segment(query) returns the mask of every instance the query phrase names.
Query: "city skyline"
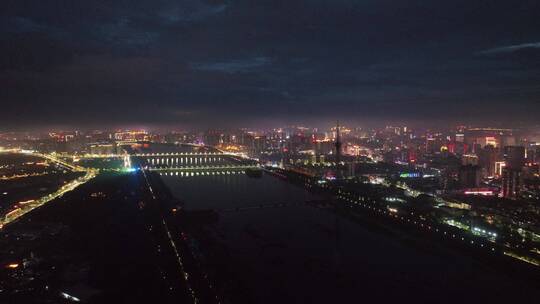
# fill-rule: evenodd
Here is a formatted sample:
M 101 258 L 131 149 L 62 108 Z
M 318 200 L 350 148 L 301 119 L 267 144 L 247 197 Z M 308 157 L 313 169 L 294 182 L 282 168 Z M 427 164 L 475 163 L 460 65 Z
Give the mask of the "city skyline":
M 253 130 L 244 129 L 140 130 L 78 130 L 54 132 L 0 132 L 0 267 L 0 282 L 7 287 L 0 291 L 0 298 L 15 298 L 14 303 L 28 303 L 25 299 L 54 301 L 64 299 L 89 303 L 146 302 L 157 299 L 169 303 L 248 303 L 305 302 L 315 303 L 346 302 L 357 298 L 359 291 L 389 303 L 404 299 L 429 302 L 453 303 L 463 298 L 495 302 L 525 299 L 536 296 L 540 261 L 540 130 L 461 126 L 443 130 L 418 129 L 405 125 L 361 129 L 340 123 L 324 128 L 293 126 Z M 475 277 L 474 289 L 462 282 L 465 275 Z M 393 292 L 381 295 L 377 290 L 393 284 Z M 502 295 L 493 292 L 494 288 L 505 291 Z M 334 284 L 346 280 L 348 285 Z

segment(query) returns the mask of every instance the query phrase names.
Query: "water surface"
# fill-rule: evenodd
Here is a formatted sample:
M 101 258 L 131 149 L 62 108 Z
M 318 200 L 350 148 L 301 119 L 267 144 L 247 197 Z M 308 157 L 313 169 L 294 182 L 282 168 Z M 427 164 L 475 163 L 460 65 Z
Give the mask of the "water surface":
M 183 177 L 161 176 L 175 196 L 184 202 L 187 209 L 215 209 L 224 210 L 271 203 L 289 203 L 289 207 L 222 212 L 215 233 L 227 247 L 231 256 L 231 265 L 235 265 L 251 300 L 256 303 L 344 303 L 356 299 L 377 299 L 383 301 L 436 301 L 440 303 L 448 303 L 461 300 L 461 294 L 470 294 L 471 287 L 476 291 L 470 299 L 485 300 L 514 299 L 534 294 L 538 296 L 538 291 L 521 285 L 483 266 L 459 252 L 414 246 L 368 225 L 361 225 L 335 215 L 332 211 L 303 204 L 304 201 L 322 198 L 272 176 L 265 175 L 261 178 L 252 178 L 240 174 L 232 175 Z

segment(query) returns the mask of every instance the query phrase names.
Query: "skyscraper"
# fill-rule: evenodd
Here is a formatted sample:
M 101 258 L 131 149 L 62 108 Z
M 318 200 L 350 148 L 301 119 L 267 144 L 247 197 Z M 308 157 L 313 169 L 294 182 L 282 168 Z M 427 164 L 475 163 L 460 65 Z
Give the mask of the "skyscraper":
M 520 169 L 524 166 L 525 160 L 525 147 L 521 146 L 505 146 L 504 149 L 504 159 L 506 163 L 506 167 L 509 168 L 516 169 Z
M 340 131 L 339 121 L 337 121 L 336 132 L 335 148 L 336 150 L 336 178 L 340 179 L 344 177 L 343 169 L 341 165 L 341 151 L 342 145 Z
M 484 169 L 487 176 L 494 176 L 497 174 L 496 169 L 496 162 L 500 160 L 500 150 L 492 146 L 487 146 L 483 148 L 478 150 L 479 162 L 478 164 Z
M 516 198 L 519 194 L 521 187 L 521 181 L 522 175 L 521 169 L 517 170 L 512 168 L 503 168 L 502 175 L 502 196 L 508 198 Z
M 524 166 L 525 160 L 525 148 L 521 146 L 506 146 L 504 149 L 504 157 L 506 166 L 503 170 L 502 175 L 502 191 L 503 197 L 511 198 L 515 198 L 518 196 L 521 189 L 522 170 Z
M 459 181 L 462 188 L 478 188 L 480 185 L 482 176 L 481 173 L 481 168 L 477 165 L 468 164 L 460 167 L 459 174 Z
M 342 144 L 341 140 L 340 131 L 339 121 L 337 121 L 336 132 L 335 148 L 336 150 L 336 163 L 339 167 L 339 165 L 341 161 L 341 152 Z

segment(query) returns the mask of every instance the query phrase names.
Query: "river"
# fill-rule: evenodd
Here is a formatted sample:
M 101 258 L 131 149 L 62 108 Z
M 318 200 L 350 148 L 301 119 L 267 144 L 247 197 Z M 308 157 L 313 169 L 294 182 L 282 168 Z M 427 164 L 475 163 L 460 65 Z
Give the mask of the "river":
M 261 178 L 251 178 L 242 174 L 227 175 L 183 177 L 162 175 L 163 180 L 177 198 L 183 201 L 187 210 L 209 209 L 224 210 L 220 214 L 219 221 L 213 228 L 218 239 L 227 249 L 230 255 L 229 263 L 245 293 L 246 302 L 261 303 L 347 303 L 354 299 L 359 302 L 372 298 L 383 302 L 404 301 L 450 303 L 458 301 L 514 300 L 520 297 L 539 296 L 538 289 L 523 286 L 458 251 L 408 243 L 377 227 L 359 224 L 336 215 L 332 210 L 304 204 L 305 201 L 325 199 L 287 182 L 266 174 Z M 286 207 L 242 210 L 243 207 L 286 202 Z M 467 300 L 462 298 L 462 294 L 468 294 Z M 471 289 L 476 290 L 471 297 Z

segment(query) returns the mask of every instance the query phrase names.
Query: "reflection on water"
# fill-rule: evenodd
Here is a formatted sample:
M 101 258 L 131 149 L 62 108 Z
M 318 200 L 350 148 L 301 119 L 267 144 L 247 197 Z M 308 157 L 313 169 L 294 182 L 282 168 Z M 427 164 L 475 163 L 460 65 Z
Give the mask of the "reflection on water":
M 178 198 L 185 202 L 185 207 L 192 210 L 201 209 L 224 209 L 263 204 L 280 202 L 287 203 L 300 202 L 314 199 L 315 196 L 304 190 L 296 186 L 286 183 L 271 176 L 264 175 L 262 178 L 250 178 L 243 174 L 232 175 L 196 176 L 190 177 L 162 176 L 162 178 L 171 189 L 173 193 Z
M 458 300 L 461 294 L 471 287 L 462 280 L 473 282 L 481 300 L 488 295 L 497 298 L 495 286 L 510 287 L 509 283 L 470 259 L 455 253 L 408 245 L 396 237 L 339 217 L 331 211 L 301 204 L 306 201 L 320 198 L 298 187 L 273 177 L 265 175 L 261 178 L 250 178 L 244 175 L 222 175 L 184 178 L 173 176 L 161 176 L 174 195 L 185 203 L 186 209 L 226 209 L 271 203 L 289 203 L 288 207 L 220 213 L 220 219 L 215 228 L 215 234 L 228 249 L 233 267 L 237 276 L 243 278 L 247 297 L 254 303 L 344 303 L 356 299 L 377 297 L 383 301 L 402 301 L 404 297 L 421 301 L 434 301 L 448 303 Z M 414 289 L 414 297 L 410 294 Z

